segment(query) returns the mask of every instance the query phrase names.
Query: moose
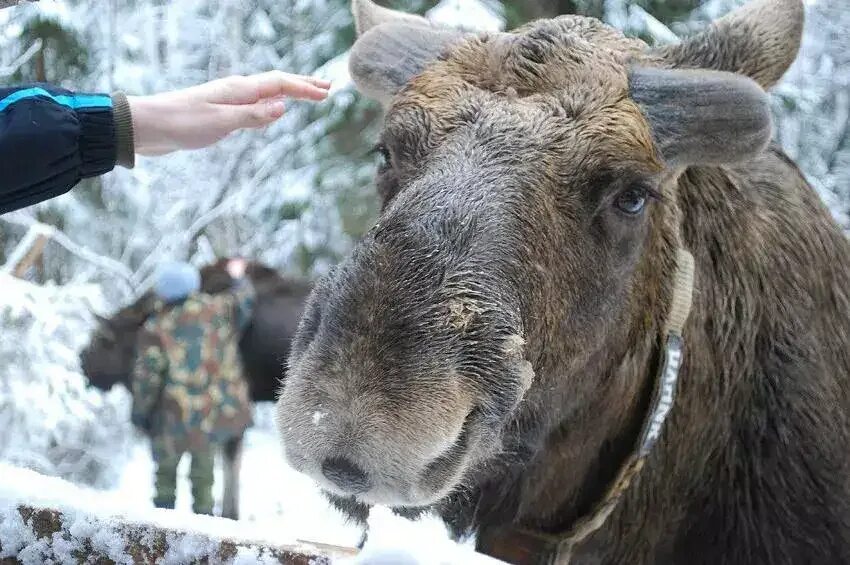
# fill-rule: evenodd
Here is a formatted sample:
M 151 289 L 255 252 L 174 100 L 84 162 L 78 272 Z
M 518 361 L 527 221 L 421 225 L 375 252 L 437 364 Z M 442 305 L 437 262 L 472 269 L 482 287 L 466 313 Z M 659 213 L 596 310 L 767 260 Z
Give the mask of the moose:
M 305 280 L 283 277 L 273 269 L 258 262 L 249 262 L 245 273 L 255 288 L 256 298 L 254 313 L 239 343 L 240 356 L 253 401 L 275 401 L 291 341 L 296 331 L 311 284 Z M 119 382 L 128 387 L 137 353 L 136 346 L 139 332 L 155 306 L 156 300 L 152 292 L 148 292 L 110 318 L 99 317 L 99 325 L 90 343 L 81 353 L 81 366 L 90 383 L 99 389 L 107 390 Z M 224 481 L 225 485 L 222 512 L 225 517 L 236 519 L 238 515 L 238 475 L 240 464 L 241 442 L 241 438 L 226 444 L 223 451 L 225 463 Z M 213 294 L 223 292 L 230 288 L 233 281 L 226 269 L 227 258 L 201 268 L 201 291 Z
M 849 563 L 850 550 L 850 243 L 795 164 L 773 141 L 768 94 L 796 58 L 805 14 L 801 0 L 755 0 L 678 43 L 651 47 L 589 17 L 566 16 L 530 23 L 512 32 L 474 33 L 441 27 L 365 0 L 353 0 L 358 37 L 349 56 L 350 72 L 360 92 L 379 101 L 386 111 L 378 145 L 382 158 L 375 181 L 383 208 L 374 226 L 335 270 L 316 283 L 295 338 L 277 411 L 285 457 L 294 468 L 313 478 L 339 508 L 359 520 L 377 503 L 409 516 L 434 510 L 457 536 L 475 533 L 479 551 L 513 563 Z

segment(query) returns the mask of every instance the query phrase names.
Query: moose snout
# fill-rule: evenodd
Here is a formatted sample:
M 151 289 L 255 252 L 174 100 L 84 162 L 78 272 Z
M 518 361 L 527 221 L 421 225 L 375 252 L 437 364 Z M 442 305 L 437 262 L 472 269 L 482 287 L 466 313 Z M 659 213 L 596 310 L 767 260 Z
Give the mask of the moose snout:
M 330 481 L 340 489 L 345 492 L 354 495 L 368 491 L 371 487 L 370 481 L 365 471 L 353 462 L 343 457 L 331 457 L 324 460 L 321 466 L 322 475 Z
M 421 403 L 416 410 L 402 411 L 400 402 L 383 400 L 376 395 L 358 395 L 352 398 L 332 398 L 327 395 L 318 396 L 317 388 L 303 378 L 296 368 L 278 404 L 278 422 L 286 460 L 296 469 L 310 476 L 325 490 L 335 495 L 355 498 L 368 504 L 411 505 L 428 504 L 443 496 L 462 470 L 469 446 L 463 425 L 468 409 L 457 405 L 460 415 L 445 409 L 449 402 L 445 397 L 442 403 Z M 395 414 L 390 417 L 391 406 L 384 404 L 391 401 Z

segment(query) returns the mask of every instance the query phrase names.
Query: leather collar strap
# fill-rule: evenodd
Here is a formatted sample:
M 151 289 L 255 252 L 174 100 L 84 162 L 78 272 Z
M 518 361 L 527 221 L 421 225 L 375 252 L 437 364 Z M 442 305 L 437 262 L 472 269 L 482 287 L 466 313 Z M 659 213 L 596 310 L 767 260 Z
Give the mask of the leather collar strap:
M 663 361 L 655 381 L 653 396 L 635 449 L 625 461 L 600 502 L 596 504 L 591 512 L 576 522 L 569 531 L 552 534 L 519 529 L 512 529 L 493 532 L 481 541 L 493 557 L 520 564 L 543 563 L 554 565 L 569 565 L 574 548 L 602 526 L 611 514 L 634 479 L 640 472 L 647 458 L 658 439 L 665 421 L 674 403 L 684 346 L 683 329 L 691 310 L 694 275 L 694 262 L 690 252 L 680 248 L 677 253 L 677 271 L 675 275 L 673 298 L 666 322 Z

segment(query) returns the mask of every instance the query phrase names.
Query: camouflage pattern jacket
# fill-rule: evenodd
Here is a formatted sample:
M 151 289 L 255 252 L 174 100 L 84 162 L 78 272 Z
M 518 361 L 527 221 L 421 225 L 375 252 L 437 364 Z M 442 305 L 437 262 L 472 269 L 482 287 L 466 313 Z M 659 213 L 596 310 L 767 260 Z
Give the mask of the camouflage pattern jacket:
M 173 305 L 160 305 L 146 323 L 140 335 L 139 351 L 132 381 L 133 404 L 132 421 L 173 453 L 207 448 L 210 443 L 220 443 L 241 435 L 251 423 L 251 408 L 248 385 L 243 377 L 238 352 L 239 336 L 250 318 L 253 302 L 253 291 L 249 283 L 244 283 L 231 294 L 193 294 L 184 301 Z

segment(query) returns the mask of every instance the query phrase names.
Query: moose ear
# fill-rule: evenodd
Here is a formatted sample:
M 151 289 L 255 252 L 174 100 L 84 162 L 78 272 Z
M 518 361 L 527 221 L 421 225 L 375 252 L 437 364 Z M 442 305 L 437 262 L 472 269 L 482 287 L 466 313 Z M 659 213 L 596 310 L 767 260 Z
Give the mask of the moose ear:
M 629 89 L 631 98 L 639 105 L 650 125 L 655 142 L 665 162 L 670 166 L 715 165 L 744 161 L 762 152 L 770 140 L 772 129 L 771 115 L 767 95 L 754 81 L 743 76 L 725 72 L 698 70 L 670 70 L 635 67 L 629 71 Z
M 354 16 L 356 30 L 358 37 L 362 35 L 371 29 L 383 23 L 416 23 L 428 26 L 429 24 L 428 20 L 420 16 L 385 8 L 377 5 L 371 0 L 352 0 L 351 10 Z
M 753 79 L 766 89 L 777 83 L 796 58 L 801 42 L 804 19 L 803 0 L 754 0 L 712 23 L 706 30 L 677 44 L 657 48 L 654 53 L 678 68 L 700 68 L 739 73 Z
M 437 28 L 414 21 L 390 21 L 379 24 L 365 32 L 356 42 L 352 48 L 349 59 L 349 72 L 356 86 L 362 93 L 385 104 L 411 79 L 442 54 L 446 48 L 463 37 L 463 33 L 456 30 Z

